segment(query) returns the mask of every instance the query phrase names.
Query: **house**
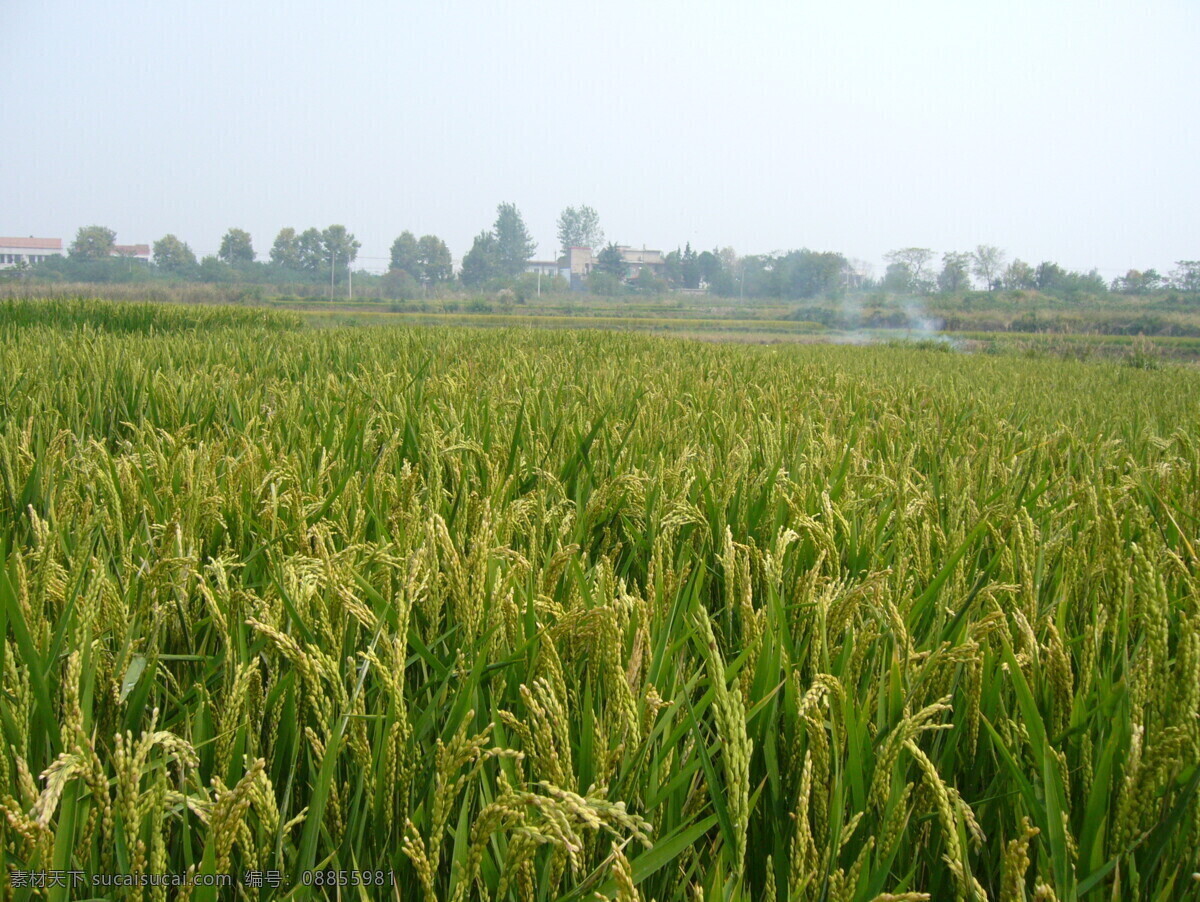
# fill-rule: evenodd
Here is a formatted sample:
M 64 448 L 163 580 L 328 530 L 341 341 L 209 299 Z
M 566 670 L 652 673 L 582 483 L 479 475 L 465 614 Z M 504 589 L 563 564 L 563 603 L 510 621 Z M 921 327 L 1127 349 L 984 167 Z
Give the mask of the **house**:
M 583 291 L 585 286 L 585 280 L 596 261 L 590 247 L 570 247 L 565 257 L 565 261 L 569 276 L 570 286 L 573 291 Z
M 561 260 L 530 260 L 526 262 L 524 270 L 527 273 L 539 273 L 545 276 L 552 277 L 561 275 L 565 277 L 569 274 Z
M 0 237 L 0 268 L 10 268 L 22 264 L 33 265 L 53 256 L 63 256 L 63 244 L 61 238 L 36 238 L 31 236 L 27 238 L 7 237 Z
M 119 257 L 137 260 L 148 263 L 151 259 L 151 250 L 150 246 L 146 244 L 124 245 L 118 245 L 114 244 L 111 249 L 109 255 L 113 257 Z
M 618 246 L 630 276 L 635 276 L 643 268 L 648 268 L 655 276 L 661 276 L 665 268 L 664 256 L 661 250 L 651 250 L 644 248 L 638 249 L 626 246 Z
M 635 278 L 642 269 L 647 269 L 656 276 L 662 277 L 665 267 L 665 260 L 661 250 L 652 250 L 644 247 L 640 249 L 629 246 L 618 246 L 622 259 L 626 266 L 627 279 Z M 572 290 L 583 291 L 587 276 L 598 262 L 598 258 L 589 247 L 571 247 L 566 260 L 569 271 Z

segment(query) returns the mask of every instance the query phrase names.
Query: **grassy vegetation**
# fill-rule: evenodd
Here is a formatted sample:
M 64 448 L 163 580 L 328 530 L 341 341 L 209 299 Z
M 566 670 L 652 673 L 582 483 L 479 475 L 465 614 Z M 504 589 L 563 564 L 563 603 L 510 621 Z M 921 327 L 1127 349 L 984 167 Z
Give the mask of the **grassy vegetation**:
M 319 324 L 324 320 L 337 324 L 383 324 L 433 326 L 440 325 L 463 325 L 483 327 L 524 327 L 577 329 L 584 328 L 665 332 L 684 330 L 689 332 L 734 334 L 741 333 L 763 333 L 775 335 L 818 335 L 828 332 L 820 323 L 800 321 L 770 320 L 747 320 L 743 321 L 694 317 L 604 316 L 592 313 L 582 316 L 555 315 L 551 314 L 429 313 L 397 311 L 349 313 L 334 309 L 308 313 L 313 322 Z
M 91 873 L 280 870 L 281 889 L 130 889 L 130 898 L 335 898 L 337 889 L 303 884 L 310 869 L 384 869 L 396 886 L 341 889 L 346 898 L 617 900 L 1172 899 L 1194 896 L 1200 861 L 1200 443 L 1200 371 L 941 351 L 938 346 L 722 345 L 601 331 L 301 327 L 291 313 L 52 302 L 0 307 L 0 627 L 5 691 L 0 695 L 0 844 L 10 869 L 77 868 Z
M 1200 337 L 1200 295 L 1169 291 L 1145 295 L 1103 294 L 1065 298 L 1033 291 L 968 292 L 955 295 L 909 296 L 877 291 L 796 301 L 767 298 L 740 299 L 675 293 L 608 297 L 567 292 L 520 295 L 470 292 L 443 286 L 422 299 L 392 300 L 371 296 L 327 298 L 328 286 L 169 282 L 104 285 L 104 295 L 111 300 L 264 306 L 363 321 L 396 313 L 420 321 L 459 322 L 490 326 L 492 316 L 515 326 L 534 320 L 538 325 L 555 326 L 561 318 L 573 323 L 583 318 L 598 328 L 637 328 L 688 331 L 681 321 L 702 321 L 692 330 L 710 334 L 722 323 L 730 333 L 761 332 L 781 335 L 818 327 L 831 331 L 937 329 L 958 335 L 969 333 L 1076 335 L 1103 337 Z M 97 291 L 95 285 L 15 280 L 0 283 L 0 297 L 26 300 L 51 297 L 68 300 Z
M 964 350 L 986 353 L 1017 354 L 1033 358 L 1056 356 L 1081 360 L 1107 358 L 1149 368 L 1167 361 L 1195 362 L 1200 359 L 1200 338 L 1176 336 L 1158 336 L 1154 337 L 1119 335 L 969 332 L 948 334 L 941 336 Z
M 11 299 L 0 301 L 0 328 L 10 335 L 27 335 L 26 330 L 40 326 L 61 330 L 91 330 L 96 331 L 152 334 L 208 330 L 217 328 L 287 330 L 299 328 L 304 322 L 299 314 L 254 308 L 187 306 L 177 306 L 162 304 L 118 304 L 94 298 L 75 298 L 52 303 L 35 303 Z

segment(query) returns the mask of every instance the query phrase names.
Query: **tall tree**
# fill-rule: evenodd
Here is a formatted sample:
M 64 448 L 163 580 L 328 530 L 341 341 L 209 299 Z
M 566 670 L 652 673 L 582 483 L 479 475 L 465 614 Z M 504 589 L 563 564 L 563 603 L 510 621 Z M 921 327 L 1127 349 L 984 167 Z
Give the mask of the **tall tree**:
M 418 241 L 412 232 L 406 230 L 399 235 L 392 244 L 390 255 L 390 269 L 395 270 L 402 270 L 420 282 L 423 276 Z
M 464 285 L 469 288 L 479 288 L 490 279 L 504 272 L 499 253 L 498 240 L 493 232 L 483 231 L 475 238 L 471 249 L 463 258 L 460 277 Z
M 321 234 L 321 242 L 324 253 L 324 265 L 332 267 L 338 281 L 341 281 L 342 274 L 347 274 L 362 244 L 348 231 L 344 225 L 334 224 L 326 228 Z
M 1111 290 L 1115 292 L 1127 294 L 1144 294 L 1154 292 L 1162 287 L 1163 279 L 1154 268 L 1143 271 L 1131 269 L 1122 277 L 1117 277 L 1112 281 Z
M 155 264 L 164 271 L 181 274 L 193 268 L 198 264 L 195 255 L 188 245 L 173 234 L 168 234 L 153 244 L 153 255 Z
M 869 262 L 856 258 L 850 258 L 847 262 L 847 277 L 848 287 L 855 290 L 860 290 L 874 286 L 873 273 L 873 267 Z
M 343 260 L 347 265 L 355 260 L 361 244 L 351 232 L 350 234 L 344 225 L 334 224 L 326 228 L 321 234 L 322 243 L 327 256 L 332 256 L 340 264 Z
M 583 247 L 592 248 L 597 247 L 604 241 L 604 233 L 600 226 L 598 213 L 588 205 L 580 205 L 579 207 L 569 206 L 561 212 L 557 225 L 557 233 L 562 254 L 567 255 L 571 247 Z
M 906 267 L 910 277 L 908 290 L 917 291 L 926 291 L 930 286 L 931 282 L 927 267 L 934 254 L 930 248 L 908 247 L 894 250 L 885 255 L 885 259 L 891 264 L 901 264 Z
M 310 227 L 297 237 L 297 252 L 301 265 L 301 269 L 314 275 L 319 276 L 323 274 L 328 275 L 330 263 L 329 256 L 326 252 L 321 231 Z
M 1088 296 L 1103 294 L 1109 289 L 1108 285 L 1095 269 L 1088 273 L 1067 270 L 1056 263 L 1044 260 L 1035 271 L 1035 285 L 1039 291 L 1068 300 L 1078 300 Z
M 228 264 L 252 263 L 255 257 L 250 234 L 242 229 L 232 228 L 223 236 L 218 254 L 220 260 Z
M 819 252 L 807 249 L 789 252 L 775 262 L 774 267 L 781 296 L 788 298 L 838 297 L 844 292 L 848 262 L 844 256 L 835 252 Z
M 883 280 L 883 288 L 888 291 L 899 294 L 907 293 L 913 291 L 914 279 L 913 274 L 908 264 L 902 261 L 896 260 L 888 263 Z
M 75 238 L 69 249 L 69 256 L 78 259 L 98 259 L 107 258 L 111 253 L 115 242 L 116 232 L 103 226 L 94 225 L 79 228 Z
M 231 282 L 237 280 L 237 274 L 228 263 L 223 262 L 215 256 L 209 255 L 201 259 L 196 270 L 196 276 L 202 282 L 210 283 Z
M 1181 260 L 1176 262 L 1176 269 L 1171 272 L 1171 285 L 1178 290 L 1186 292 L 1200 292 L 1200 260 Z
M 1002 282 L 1006 288 L 1016 290 L 1023 290 L 1035 288 L 1036 283 L 1036 273 L 1033 267 L 1020 259 L 1016 259 L 1005 269 Z
M 991 291 L 995 286 L 1004 267 L 1005 256 L 1002 250 L 996 246 L 979 245 L 971 255 L 972 261 L 972 271 L 983 283 L 986 290 Z
M 1065 270 L 1057 263 L 1050 261 L 1042 261 L 1035 271 L 1035 287 L 1040 291 L 1049 291 L 1066 276 Z
M 496 241 L 496 249 L 503 273 L 514 276 L 520 274 L 524 269 L 526 262 L 532 257 L 537 245 L 526 226 L 522 217 L 514 203 L 500 203 L 497 208 L 497 217 L 493 230 Z
M 597 256 L 596 271 L 608 273 L 618 279 L 623 280 L 628 272 L 621 249 L 614 243 L 609 243 Z
M 683 284 L 682 253 L 677 247 L 675 250 L 667 253 L 664 257 L 663 275 L 670 286 L 674 287 Z
M 747 255 L 739 260 L 739 294 L 748 297 L 757 297 L 782 296 L 778 285 L 779 261 L 772 255 Z
M 723 269 L 719 251 L 702 251 L 698 256 L 697 261 L 701 280 L 711 287 L 719 281 Z
M 700 277 L 700 269 L 696 253 L 691 248 L 688 241 L 680 260 L 683 287 L 689 289 L 695 289 L 699 287 Z
M 271 249 L 269 256 L 272 263 L 288 270 L 297 271 L 304 269 L 304 260 L 301 251 L 298 237 L 294 228 L 284 227 L 278 234 Z
M 943 267 L 937 278 L 938 290 L 947 293 L 958 293 L 970 288 L 970 280 L 969 269 L 971 261 L 971 255 L 959 252 L 947 252 L 942 255 Z
M 453 265 L 451 255 L 448 247 L 441 239 L 433 235 L 423 235 L 418 242 L 418 258 L 426 283 L 435 284 L 448 281 L 453 277 Z

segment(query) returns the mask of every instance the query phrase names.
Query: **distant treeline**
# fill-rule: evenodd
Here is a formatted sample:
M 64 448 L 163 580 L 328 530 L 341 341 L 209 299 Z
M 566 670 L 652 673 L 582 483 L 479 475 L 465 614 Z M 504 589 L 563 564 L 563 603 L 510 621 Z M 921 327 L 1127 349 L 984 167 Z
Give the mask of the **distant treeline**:
M 665 254 L 657 265 L 627 264 L 615 242 L 602 247 L 603 235 L 594 209 L 568 207 L 559 218 L 560 266 L 565 266 L 570 246 L 598 247 L 597 259 L 582 286 L 600 296 L 661 295 L 677 289 L 700 290 L 729 299 L 828 300 L 868 296 L 961 297 L 974 292 L 1031 292 L 1070 303 L 1110 295 L 1165 295 L 1191 303 L 1200 295 L 1200 260 L 1182 260 L 1165 276 L 1153 269 L 1133 270 L 1108 282 L 1096 271 L 1071 271 L 1050 260 L 1036 265 L 1007 257 L 1002 249 L 984 244 L 965 252 L 906 247 L 888 253 L 886 271 L 878 277 L 870 265 L 835 252 L 802 249 L 766 254 L 739 255 L 730 247 L 697 252 L 688 244 Z M 223 236 L 218 253 L 198 259 L 188 244 L 170 233 L 154 243 L 152 262 L 115 255 L 115 231 L 98 225 L 80 228 L 66 256 L 48 258 L 34 266 L 8 270 L 5 276 L 68 283 L 143 283 L 161 281 L 271 287 L 273 294 L 304 296 L 354 294 L 399 300 L 443 296 L 457 292 L 496 294 L 506 290 L 519 302 L 536 292 L 564 292 L 570 287 L 564 278 L 524 272 L 537 247 L 514 203 L 499 204 L 493 228 L 480 232 L 456 271 L 449 248 L 439 237 L 403 231 L 392 244 L 388 271 L 381 276 L 353 269 L 361 243 L 342 225 L 302 230 L 280 229 L 265 260 L 259 259 L 248 232 L 233 227 Z

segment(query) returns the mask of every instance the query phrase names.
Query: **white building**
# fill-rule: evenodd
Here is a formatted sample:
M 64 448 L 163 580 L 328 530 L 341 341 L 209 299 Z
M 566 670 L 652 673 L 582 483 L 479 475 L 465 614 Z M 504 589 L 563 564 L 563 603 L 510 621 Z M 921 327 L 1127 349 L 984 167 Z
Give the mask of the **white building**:
M 569 271 L 565 264 L 557 260 L 528 260 L 525 265 L 524 271 L 528 273 L 540 273 L 546 276 L 557 276 L 561 275 L 565 277 L 569 275 Z
M 662 251 L 644 248 L 639 249 L 623 245 L 618 247 L 626 268 L 626 280 L 636 278 L 642 269 L 647 269 L 653 274 L 661 277 L 665 269 L 665 260 Z M 583 290 L 586 278 L 598 262 L 598 257 L 590 247 L 571 247 L 567 259 L 571 284 L 573 290 Z
M 109 256 L 127 258 L 149 263 L 151 259 L 151 249 L 149 245 L 145 244 L 126 245 L 114 244 L 109 252 Z
M 31 236 L 27 238 L 7 237 L 0 237 L 0 269 L 10 268 L 22 264 L 34 265 L 51 256 L 63 256 L 63 244 L 61 238 L 36 238 Z

